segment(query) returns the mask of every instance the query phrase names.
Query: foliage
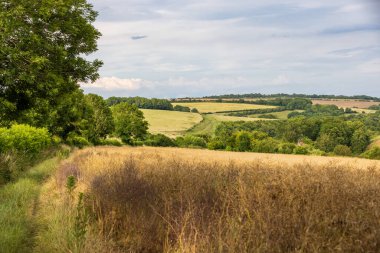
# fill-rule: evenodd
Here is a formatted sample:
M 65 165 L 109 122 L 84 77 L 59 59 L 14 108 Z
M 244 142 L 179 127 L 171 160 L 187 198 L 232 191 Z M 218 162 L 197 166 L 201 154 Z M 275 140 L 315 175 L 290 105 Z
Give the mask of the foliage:
M 362 154 L 362 157 L 369 159 L 375 159 L 380 160 L 380 147 L 374 147 L 366 151 Z
M 292 143 L 281 143 L 278 148 L 278 152 L 284 154 L 293 154 L 294 151 L 296 147 L 296 145 Z
M 189 107 L 179 105 L 175 105 L 173 109 L 174 111 L 189 112 L 191 111 Z
M 144 142 L 145 145 L 149 146 L 153 146 L 160 147 L 158 146 L 165 147 L 172 147 L 176 146 L 176 144 L 174 140 L 162 134 L 157 134 L 155 135 L 149 135 L 149 136 Z
M 26 125 L 21 125 L 15 124 L 8 129 L 0 128 L 0 153 L 4 153 L 12 150 L 25 153 L 32 155 L 36 155 L 37 154 L 48 147 L 51 143 L 51 137 L 46 128 L 37 128 Z
M 296 146 L 293 152 L 294 154 L 305 155 L 309 153 L 309 151 L 307 147 L 303 146 Z
M 148 109 L 169 110 L 173 110 L 173 107 L 171 103 L 166 99 L 160 99 L 154 98 L 150 99 L 141 97 L 111 97 L 107 99 L 106 100 L 106 104 L 107 102 L 108 106 L 113 106 L 123 102 L 136 105 L 138 108 L 143 109 Z
M 272 119 L 277 119 L 277 116 L 273 114 L 263 114 L 258 116 L 257 117 L 257 118 Z
M 193 113 L 199 113 L 198 109 L 196 108 L 192 108 L 191 111 Z
M 370 144 L 371 140 L 369 133 L 363 128 L 358 128 L 353 134 L 351 140 L 352 151 L 357 154 L 359 154 L 363 152 L 368 146 Z
M 90 146 L 91 144 L 85 137 L 79 136 L 73 133 L 68 136 L 67 140 L 66 140 L 69 145 L 74 146 L 79 148 L 83 148 L 87 146 Z
M 8 125 L 12 121 L 28 124 L 39 127 L 47 127 L 52 133 L 63 136 L 69 132 L 65 129 L 80 119 L 69 114 L 76 109 L 76 104 L 69 102 L 72 96 L 76 96 L 79 91 L 78 82 L 94 81 L 98 76 L 97 71 L 102 64 L 99 60 L 88 61 L 84 56 L 97 50 L 97 40 L 101 34 L 92 26 L 97 14 L 85 0 L 51 1 L 53 0 L 37 1 L 3 0 L 0 5 L 0 88 L 1 106 L 0 113 L 2 124 Z
M 334 149 L 334 154 L 341 156 L 350 156 L 352 155 L 352 151 L 351 151 L 350 147 L 349 147 L 345 145 L 337 145 Z
M 251 149 L 251 141 L 252 137 L 250 133 L 246 131 L 241 131 L 236 133 L 235 141 L 235 145 L 236 151 L 250 151 Z
M 133 140 L 140 140 L 144 139 L 144 138 L 147 133 L 148 125 L 147 121 L 144 120 L 144 116 L 141 110 L 138 109 L 136 105 L 132 105 L 128 103 L 124 102 L 111 107 L 111 109 L 115 124 L 115 135 L 121 138 L 122 141 L 127 144 L 133 144 Z
M 106 102 L 104 101 L 102 97 L 94 94 L 89 94 L 85 96 L 85 100 L 88 113 L 87 118 L 87 126 L 84 130 L 84 136 L 86 136 L 89 141 L 95 144 L 99 142 L 100 139 L 104 139 L 108 134 L 112 133 L 114 128 L 114 124 L 113 120 L 112 113 Z
M 121 141 L 119 139 L 115 138 L 106 138 L 108 139 L 101 140 L 100 144 L 102 145 L 111 146 L 121 146 L 123 145 Z
M 201 137 L 189 135 L 184 136 L 186 137 L 177 137 L 175 141 L 178 147 L 190 147 L 201 148 L 205 148 L 207 145 L 206 141 Z

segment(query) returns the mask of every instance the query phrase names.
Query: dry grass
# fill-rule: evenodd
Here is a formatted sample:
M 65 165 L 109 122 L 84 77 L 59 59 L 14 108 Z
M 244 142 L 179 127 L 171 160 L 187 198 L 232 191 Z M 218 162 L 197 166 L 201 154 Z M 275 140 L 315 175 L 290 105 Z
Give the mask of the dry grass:
M 313 104 L 330 105 L 335 105 L 339 107 L 347 108 L 351 108 L 355 107 L 357 108 L 366 109 L 371 106 L 373 105 L 377 105 L 380 103 L 378 102 L 365 101 L 355 100 L 329 100 L 325 99 L 327 100 L 312 100 Z
M 149 124 L 149 132 L 156 134 L 161 133 L 166 135 L 170 137 L 176 137 L 184 134 L 185 131 L 191 128 L 195 125 L 202 121 L 202 116 L 197 113 L 193 113 L 172 111 L 160 110 L 154 110 L 142 109 L 145 117 Z
M 253 109 L 274 108 L 274 106 L 260 105 L 249 104 L 237 103 L 225 103 L 205 102 L 192 102 L 188 103 L 172 103 L 174 107 L 176 105 L 186 106 L 192 108 L 197 108 L 199 112 L 204 113 L 211 113 L 218 112 L 231 111 L 246 110 Z
M 57 188 L 62 187 L 67 176 L 74 175 L 79 179 L 78 191 L 86 192 L 88 206 L 93 214 L 86 245 L 81 252 L 102 252 L 106 247 L 108 252 L 378 252 L 380 245 L 380 173 L 378 161 L 352 159 L 235 153 L 167 148 L 93 148 L 76 152 L 59 170 L 56 178 Z

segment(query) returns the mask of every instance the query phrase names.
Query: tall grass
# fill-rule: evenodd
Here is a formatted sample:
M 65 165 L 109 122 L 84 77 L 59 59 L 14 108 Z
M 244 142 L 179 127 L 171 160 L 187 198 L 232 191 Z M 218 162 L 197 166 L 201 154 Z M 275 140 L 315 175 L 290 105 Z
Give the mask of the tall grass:
M 62 165 L 54 182 L 64 190 L 65 178 L 72 174 L 80 181 L 77 190 L 86 193 L 85 203 L 91 216 L 85 243 L 81 252 L 127 252 L 378 252 L 380 248 L 380 168 L 370 167 L 358 170 L 353 164 L 337 165 L 331 163 L 327 165 L 313 165 L 306 163 L 289 166 L 265 162 L 235 163 L 208 162 L 194 156 L 194 161 L 185 160 L 180 157 L 152 153 L 118 153 L 111 149 L 94 149 L 77 153 L 71 161 Z

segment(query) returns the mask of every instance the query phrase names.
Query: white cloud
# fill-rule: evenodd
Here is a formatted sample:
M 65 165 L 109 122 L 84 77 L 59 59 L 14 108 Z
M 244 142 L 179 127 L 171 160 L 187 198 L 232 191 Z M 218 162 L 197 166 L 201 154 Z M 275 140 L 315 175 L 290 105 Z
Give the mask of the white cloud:
M 86 88 L 96 88 L 109 91 L 116 90 L 126 90 L 133 91 L 138 90 L 144 86 L 144 81 L 141 79 L 123 79 L 115 77 L 103 77 L 92 83 L 85 83 L 81 84 L 81 87 Z

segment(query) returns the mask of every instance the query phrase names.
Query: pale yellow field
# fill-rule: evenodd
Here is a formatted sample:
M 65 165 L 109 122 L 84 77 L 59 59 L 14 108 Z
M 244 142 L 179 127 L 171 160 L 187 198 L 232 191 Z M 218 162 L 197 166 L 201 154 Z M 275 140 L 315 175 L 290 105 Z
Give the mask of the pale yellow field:
M 125 155 L 133 155 L 139 157 L 145 157 L 145 159 L 156 159 L 158 156 L 161 159 L 179 159 L 191 162 L 225 163 L 245 164 L 256 163 L 258 162 L 263 164 L 284 167 L 290 167 L 299 165 L 316 167 L 321 166 L 347 166 L 347 168 L 358 169 L 376 168 L 380 169 L 380 160 L 372 160 L 348 157 L 333 157 L 313 156 L 297 155 L 275 154 L 268 154 L 248 152 L 211 151 L 213 150 L 179 148 L 153 147 L 96 147 L 92 148 L 86 149 L 86 153 L 90 150 L 96 153 L 105 151 L 106 152 L 113 157 L 119 157 Z
M 156 110 L 142 109 L 144 115 L 149 124 L 149 132 L 154 134 L 161 133 L 166 135 L 170 137 L 175 137 L 183 134 L 187 130 L 191 128 L 195 125 L 202 121 L 202 116 L 197 113 L 193 113 L 172 111 L 160 110 Z
M 231 111 L 246 110 L 253 109 L 274 108 L 274 106 L 260 105 L 249 104 L 235 103 L 223 103 L 203 102 L 196 102 L 192 103 L 173 103 L 173 106 L 178 105 L 185 106 L 198 109 L 199 112 L 204 113 L 211 113 L 216 112 Z
M 346 107 L 351 108 L 355 107 L 365 109 L 373 105 L 377 105 L 380 104 L 379 102 L 366 101 L 352 100 L 329 100 L 325 99 L 327 100 L 312 100 L 313 104 L 328 105 L 335 105 L 339 107 L 348 108 Z
M 218 121 L 222 121 L 220 122 L 227 121 L 252 121 L 265 120 L 269 120 L 267 119 L 260 118 L 244 117 L 229 116 L 218 114 L 211 114 L 210 116 L 217 120 Z

